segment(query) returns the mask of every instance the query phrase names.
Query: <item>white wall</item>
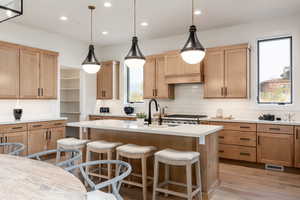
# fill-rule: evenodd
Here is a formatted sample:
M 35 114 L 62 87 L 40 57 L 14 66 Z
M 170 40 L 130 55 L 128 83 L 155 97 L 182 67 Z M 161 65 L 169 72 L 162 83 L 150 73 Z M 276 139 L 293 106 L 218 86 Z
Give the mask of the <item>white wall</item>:
M 58 35 L 59 34 L 50 33 L 40 30 L 12 23 L 6 22 L 0 24 L 0 40 L 24 45 L 33 47 L 55 51 L 60 52 L 59 60 L 59 64 L 64 66 L 73 67 L 80 67 L 82 60 L 83 60 L 87 50 L 87 44 L 82 42 Z M 24 111 L 23 117 L 25 118 L 52 117 L 58 117 L 60 112 L 59 107 L 59 99 L 57 100 L 21 100 L 19 104 L 23 107 Z M 16 103 L 16 100 L 0 100 L 0 119 L 4 120 L 8 120 L 13 119 L 12 111 Z M 86 78 L 89 80 L 90 76 Z M 91 106 L 94 108 L 95 104 Z
M 200 32 L 198 36 L 205 47 L 212 47 L 222 45 L 227 45 L 243 43 L 249 43 L 252 49 L 251 54 L 251 98 L 246 100 L 207 100 L 203 99 L 203 85 L 195 84 L 177 85 L 175 91 L 175 100 L 160 101 L 160 105 L 167 105 L 170 112 L 187 113 L 205 113 L 214 116 L 218 108 L 222 108 L 226 115 L 233 115 L 234 117 L 255 118 L 262 112 L 268 112 L 283 115 L 284 111 L 291 111 L 297 113 L 297 118 L 300 119 L 300 95 L 299 91 L 300 79 L 297 78 L 300 76 L 300 29 L 299 22 L 300 16 L 289 17 L 264 21 L 211 30 Z M 256 45 L 257 39 L 265 38 L 292 34 L 293 38 L 294 87 L 294 105 L 288 106 L 264 106 L 256 104 L 256 98 L 257 90 L 256 82 L 257 66 Z M 173 50 L 181 48 L 187 39 L 187 35 L 180 35 L 171 37 L 146 41 L 142 41 L 140 45 L 145 55 L 160 53 L 169 50 Z M 123 73 L 123 59 L 129 49 L 129 43 L 127 44 L 105 47 L 98 49 L 98 56 L 105 60 L 115 59 L 121 61 L 121 73 Z M 97 106 L 94 112 L 97 112 L 100 105 L 111 106 L 113 113 L 120 113 L 123 106 L 124 98 L 124 76 L 121 75 L 120 86 L 122 99 L 118 101 L 98 101 Z M 144 110 L 145 105 L 139 106 L 138 110 Z

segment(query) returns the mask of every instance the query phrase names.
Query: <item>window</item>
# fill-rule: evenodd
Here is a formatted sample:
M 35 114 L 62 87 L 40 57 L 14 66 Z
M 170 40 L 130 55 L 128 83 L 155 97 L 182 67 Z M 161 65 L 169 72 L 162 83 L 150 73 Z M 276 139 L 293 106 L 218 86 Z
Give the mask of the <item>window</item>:
M 258 41 L 258 103 L 265 104 L 292 104 L 292 37 L 280 37 L 282 38 L 277 38 Z
M 143 97 L 143 67 L 129 68 L 127 66 L 127 102 L 137 103 L 141 103 L 144 102 Z

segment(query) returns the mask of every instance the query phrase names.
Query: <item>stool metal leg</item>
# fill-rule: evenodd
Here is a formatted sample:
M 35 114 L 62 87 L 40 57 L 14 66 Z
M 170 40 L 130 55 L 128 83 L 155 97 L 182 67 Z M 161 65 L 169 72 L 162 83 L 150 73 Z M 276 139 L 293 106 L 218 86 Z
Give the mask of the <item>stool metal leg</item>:
M 153 189 L 153 195 L 152 200 L 156 200 L 156 190 L 158 185 L 159 173 L 159 163 L 157 159 L 155 159 L 154 168 L 154 174 Z
M 191 163 L 190 163 L 186 165 L 186 169 L 187 183 L 187 194 L 188 198 L 186 199 L 191 200 L 192 200 L 192 169 L 191 171 L 192 167 Z
M 142 177 L 143 193 L 143 200 L 147 200 L 147 159 L 148 158 L 144 157 L 142 159 Z

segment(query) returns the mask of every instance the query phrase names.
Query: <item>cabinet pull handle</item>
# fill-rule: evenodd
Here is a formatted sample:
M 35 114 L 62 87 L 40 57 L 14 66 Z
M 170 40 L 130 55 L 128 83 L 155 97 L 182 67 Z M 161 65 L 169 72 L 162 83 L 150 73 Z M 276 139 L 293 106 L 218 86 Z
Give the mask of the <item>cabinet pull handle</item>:
M 24 127 L 13 127 L 12 129 L 16 130 L 17 129 L 22 129 Z
M 40 96 L 40 88 L 38 88 L 38 96 Z
M 224 153 L 224 150 L 219 150 L 219 153 Z
M 259 137 L 258 135 L 257 140 L 258 145 L 260 145 L 260 135 Z
M 4 138 L 0 137 L 0 143 L 3 143 L 3 139 Z
M 247 126 L 240 126 L 241 129 L 249 129 L 251 127 Z
M 240 155 L 245 156 L 250 156 L 250 153 L 248 153 L 240 152 Z
M 43 88 L 41 88 L 41 96 L 44 96 Z
M 280 128 L 269 128 L 269 130 L 280 131 Z
M 224 136 L 219 136 L 220 139 L 224 139 Z
M 6 137 L 6 143 L 8 143 L 8 137 L 6 135 L 5 139 Z
M 229 95 L 228 94 L 228 90 L 227 87 L 224 88 L 225 92 L 225 96 Z
M 240 140 L 245 141 L 250 141 L 252 139 L 248 138 L 240 138 Z
M 153 89 L 152 92 L 153 96 L 155 96 L 155 89 Z
M 106 91 L 103 91 L 103 92 L 104 95 L 102 96 L 106 97 Z
M 221 96 L 224 96 L 224 90 L 223 89 L 225 88 L 221 87 Z
M 62 123 L 56 123 L 53 125 L 58 126 L 62 125 Z

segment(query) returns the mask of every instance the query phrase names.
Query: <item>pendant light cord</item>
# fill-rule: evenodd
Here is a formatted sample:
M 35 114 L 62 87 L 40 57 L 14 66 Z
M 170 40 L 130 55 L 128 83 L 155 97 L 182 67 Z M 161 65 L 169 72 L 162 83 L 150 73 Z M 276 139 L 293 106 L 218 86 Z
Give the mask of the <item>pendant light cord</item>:
M 136 36 L 136 0 L 134 0 L 134 36 Z
M 192 0 L 192 25 L 196 25 L 194 23 L 194 0 Z
M 91 44 L 93 44 L 93 9 L 91 9 Z

